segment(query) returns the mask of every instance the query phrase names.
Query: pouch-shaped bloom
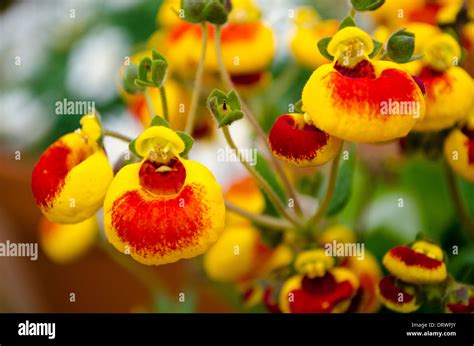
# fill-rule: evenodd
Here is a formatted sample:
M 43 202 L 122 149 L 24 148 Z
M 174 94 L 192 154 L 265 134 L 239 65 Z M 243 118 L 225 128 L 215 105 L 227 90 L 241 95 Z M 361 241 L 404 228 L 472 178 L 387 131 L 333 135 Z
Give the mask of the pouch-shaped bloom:
M 54 223 L 45 218 L 42 218 L 39 225 L 39 239 L 42 250 L 46 255 L 50 259 L 54 262 L 60 264 L 65 264 L 75 260 L 86 253 L 94 244 L 98 236 L 99 226 L 96 215 L 76 224 L 60 224 Z
M 444 281 L 447 277 L 447 273 L 446 266 L 443 260 L 443 255 L 441 250 L 438 246 L 422 241 L 417 241 L 411 247 L 401 246 L 396 246 L 386 253 L 383 259 L 383 264 L 391 274 L 407 283 L 418 284 L 435 284 Z
M 469 181 L 474 182 L 474 109 L 472 114 L 465 125 L 460 129 L 454 128 L 445 140 L 444 147 L 444 155 L 446 160 L 455 172 Z
M 423 54 L 422 67 L 420 71 L 417 75 L 424 83 L 426 91 L 426 111 L 425 118 L 414 126 L 416 131 L 435 131 L 450 127 L 456 122 L 466 118 L 473 103 L 474 97 L 474 84 L 472 79 L 467 72 L 457 65 L 461 56 L 461 49 L 458 43 L 451 35 L 444 33 L 440 33 L 429 38 L 427 42 L 423 44 Z
M 452 291 L 447 300 L 445 311 L 453 313 L 474 313 L 474 288 L 465 286 L 460 286 L 460 287 Z
M 45 150 L 39 159 L 32 172 L 32 191 L 37 204 L 45 216 L 54 223 L 76 223 L 86 220 L 99 210 L 103 202 L 106 191 L 113 177 L 113 172 L 104 150 L 98 143 L 102 135 L 100 125 L 95 115 L 86 115 L 80 120 L 82 128 L 73 133 L 65 134 Z
M 295 29 L 290 41 L 290 45 L 291 51 L 297 62 L 309 68 L 314 69 L 323 64 L 331 62 L 321 54 L 315 47 L 315 43 L 323 38 L 334 35 L 337 31 L 339 24 L 337 20 L 322 20 L 317 12 L 311 7 L 304 6 L 297 9 L 295 15 Z M 308 47 L 314 47 L 314 49 L 308 49 Z
M 127 165 L 121 169 L 111 183 L 104 202 L 104 222 L 107 238 L 120 252 L 129 254 L 136 260 L 147 265 L 159 265 L 174 262 L 180 259 L 194 257 L 203 253 L 216 241 L 224 226 L 225 209 L 221 188 L 210 171 L 206 167 L 195 161 L 182 159 L 179 155 L 186 149 L 182 139 L 172 130 L 163 126 L 154 126 L 145 130 L 135 141 L 135 151 L 145 159 L 141 162 Z
M 413 78 L 399 65 L 393 62 L 383 61 L 372 61 L 368 56 L 375 50 L 372 40 L 368 34 L 356 27 L 345 27 L 334 36 L 329 43 L 327 49 L 334 58 L 333 64 L 324 64 L 314 71 L 304 87 L 302 95 L 303 110 L 309 115 L 315 126 L 331 135 L 345 140 L 359 142 L 375 142 L 386 141 L 406 136 L 418 120 L 423 118 L 425 110 L 424 96 L 421 89 Z
M 417 300 L 416 291 L 415 287 L 402 282 L 394 277 L 390 275 L 383 278 L 378 285 L 377 294 L 382 304 L 391 310 L 402 313 L 408 313 L 416 311 L 422 305 Z
M 312 125 L 307 123 L 303 114 L 292 113 L 279 116 L 270 131 L 268 139 L 273 154 L 280 159 L 297 166 L 302 167 L 318 166 L 326 163 L 331 160 L 337 155 L 341 148 L 342 144 L 341 140 L 324 132 Z
M 350 270 L 338 267 L 328 270 L 324 276 L 311 278 L 305 275 L 296 275 L 288 279 L 284 284 L 280 293 L 279 304 L 282 312 L 301 313 L 316 313 L 345 312 L 349 307 L 352 299 L 356 293 L 359 285 L 357 278 Z

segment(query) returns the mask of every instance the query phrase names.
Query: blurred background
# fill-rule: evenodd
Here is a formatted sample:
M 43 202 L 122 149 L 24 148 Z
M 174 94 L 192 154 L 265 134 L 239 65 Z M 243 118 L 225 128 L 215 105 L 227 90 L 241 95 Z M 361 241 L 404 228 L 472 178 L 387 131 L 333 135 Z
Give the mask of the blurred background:
M 118 86 L 118 73 L 125 57 L 137 51 L 157 28 L 156 14 L 162 1 L 156 0 L 2 0 L 0 5 L 0 241 L 38 243 L 38 226 L 41 214 L 34 202 L 30 186 L 32 168 L 42 151 L 60 136 L 77 128 L 82 114 L 60 115 L 55 114 L 56 103 L 63 100 L 94 101 L 106 128 L 134 137 L 140 132 L 141 126 L 121 97 Z M 126 258 L 118 259 L 95 245 L 74 261 L 64 264 L 56 263 L 40 252 L 37 262 L 28 258 L 0 257 L 0 312 L 130 312 L 151 311 L 172 312 L 179 311 L 222 312 L 241 311 L 240 294 L 233 286 L 211 282 L 204 276 L 200 258 L 154 268 L 139 265 Z M 419 231 L 425 232 L 448 248 L 453 245 L 460 246 L 460 256 L 449 265 L 459 280 L 474 284 L 474 245 L 461 230 L 460 224 L 451 204 L 442 166 L 420 156 L 401 158 L 396 144 L 387 145 L 357 147 L 360 157 L 354 168 L 354 182 L 351 200 L 339 218 L 342 223 L 363 225 L 366 246 L 379 260 L 390 247 L 413 240 Z M 258 110 L 265 129 L 269 128 L 278 115 L 287 112 L 289 102 L 296 100 L 312 70 L 296 64 L 291 56 L 287 42 L 292 23 L 288 17 L 288 11 L 298 5 L 309 4 L 316 7 L 322 18 L 341 19 L 347 15 L 349 7 L 346 0 L 296 1 L 261 0 L 257 2 L 261 7 L 264 19 L 276 33 L 277 53 L 270 70 L 274 78 L 288 78 L 287 71 L 292 68 L 291 80 L 279 94 L 270 89 L 262 91 L 249 103 Z M 215 145 L 204 140 L 197 142 L 190 157 L 207 164 L 225 189 L 236 176 L 244 174 L 239 164 L 216 162 Z M 106 147 L 112 163 L 127 149 L 125 144 L 113 139 L 106 139 Z M 470 212 L 474 214 L 474 185 L 460 180 L 461 191 Z M 250 143 L 248 126 L 244 123 L 236 127 L 236 139 L 241 143 Z M 358 24 L 370 31 L 375 26 L 368 16 L 358 15 Z M 179 293 L 186 292 L 186 304 L 178 304 Z M 152 281 L 157 290 L 149 292 L 146 281 Z M 405 208 L 395 207 L 399 198 L 403 198 Z M 134 267 L 133 275 L 126 267 Z M 71 292 L 76 297 L 71 302 Z

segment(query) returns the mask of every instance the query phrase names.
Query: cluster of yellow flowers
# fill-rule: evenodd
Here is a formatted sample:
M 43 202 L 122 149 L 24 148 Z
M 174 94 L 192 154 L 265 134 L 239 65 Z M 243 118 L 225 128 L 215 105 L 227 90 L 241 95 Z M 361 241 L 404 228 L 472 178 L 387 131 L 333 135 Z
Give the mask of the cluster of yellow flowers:
M 366 250 L 362 259 L 349 254 L 327 254 L 330 244 L 355 244 L 359 239 L 353 230 L 343 225 L 328 223 L 321 232 L 319 223 L 330 201 L 322 200 L 312 218 L 306 210 L 292 210 L 281 204 L 261 174 L 246 166 L 252 176 L 236 181 L 224 193 L 211 172 L 203 165 L 187 158 L 193 139 L 214 134 L 216 126 L 199 93 L 208 94 L 215 87 L 236 88 L 227 94 L 214 90 L 207 104 L 231 146 L 235 146 L 227 126 L 249 113 L 243 97 L 272 84 L 269 68 L 277 49 L 272 29 L 263 20 L 259 9 L 251 0 L 233 0 L 231 9 L 226 9 L 225 2 L 215 2 L 225 14 L 226 25 L 216 24 L 223 20 L 205 11 L 186 21 L 186 1 L 165 0 L 157 15 L 158 30 L 148 39 L 145 49 L 131 56 L 129 65 L 119 71 L 122 79 L 132 83 L 122 85 L 120 92 L 131 112 L 145 129 L 129 146 L 138 159 L 125 165 L 114 173 L 103 146 L 103 137 L 110 134 L 102 126 L 98 115 L 88 114 L 81 119 L 81 128 L 58 139 L 42 155 L 32 173 L 32 188 L 37 204 L 47 219 L 41 225 L 41 241 L 46 252 L 56 261 L 65 262 L 84 252 L 96 239 L 98 227 L 95 215 L 102 207 L 105 235 L 115 249 L 146 265 L 161 265 L 204 254 L 204 269 L 210 279 L 234 284 L 242 293 L 247 307 L 262 303 L 272 312 L 374 312 L 380 309 L 379 301 L 393 311 L 412 312 L 420 307 L 430 287 L 450 281 L 441 247 L 426 241 L 416 241 L 410 247 L 396 246 L 385 255 L 383 262 L 390 275 L 384 277 L 375 257 Z M 380 24 L 372 36 L 356 26 L 352 15 L 342 21 L 324 20 L 310 6 L 296 9 L 289 46 L 295 60 L 313 71 L 304 85 L 298 109 L 277 117 L 265 140 L 272 156 L 287 164 L 286 168 L 319 166 L 332 161 L 336 168 L 344 142 L 379 143 L 401 139 L 412 133 L 439 133 L 448 129 L 444 144 L 444 158 L 453 170 L 474 183 L 474 84 L 472 78 L 460 65 L 464 49 L 454 37 L 440 29 L 436 24 L 450 22 L 460 9 L 459 1 L 413 1 L 409 4 L 386 0 L 386 4 L 370 12 L 373 20 Z M 444 304 L 447 311 L 472 311 L 472 298 L 467 304 L 451 294 Z M 276 226 L 281 238 L 274 245 L 265 240 L 266 227 Z M 472 22 L 465 26 L 465 51 L 473 48 Z M 266 215 L 268 199 L 275 206 L 282 219 Z M 393 21 L 393 8 L 404 8 L 406 12 L 398 21 Z M 409 55 L 395 56 L 412 42 L 416 40 Z M 390 35 L 389 31 L 401 23 L 407 28 Z M 165 59 L 155 51 L 165 53 Z

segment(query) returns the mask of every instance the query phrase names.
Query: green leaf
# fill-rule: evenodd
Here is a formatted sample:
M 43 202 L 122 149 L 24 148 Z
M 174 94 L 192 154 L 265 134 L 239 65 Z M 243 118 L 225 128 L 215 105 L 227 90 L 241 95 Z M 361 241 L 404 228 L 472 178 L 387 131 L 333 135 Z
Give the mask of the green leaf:
M 241 110 L 241 106 L 240 101 L 237 94 L 234 90 L 232 90 L 228 93 L 227 98 L 227 103 L 229 107 L 233 110 Z
M 147 82 L 148 80 L 148 73 L 150 70 L 152 63 L 151 59 L 147 57 L 146 57 L 142 59 L 139 64 L 138 73 L 139 80 Z
M 333 56 L 328 53 L 327 48 L 328 45 L 332 38 L 333 37 L 326 37 L 318 41 L 317 45 L 320 52 L 325 58 L 332 61 L 334 58 Z
M 152 60 L 151 71 L 151 76 L 153 83 L 155 83 L 157 87 L 161 86 L 166 76 L 167 68 L 167 62 L 162 60 L 154 60 L 153 62 Z
M 163 126 L 169 128 L 171 128 L 170 124 L 163 118 L 159 116 L 155 116 L 152 120 L 150 124 L 150 128 L 152 126 Z
M 301 99 L 297 101 L 294 105 L 294 111 L 297 113 L 304 113 L 302 109 L 302 101 Z
M 414 52 L 415 44 L 415 36 L 412 32 L 407 32 L 405 28 L 403 28 L 393 33 L 390 37 L 387 44 L 387 52 L 390 58 L 394 61 L 398 63 L 404 63 L 409 62 Z
M 375 10 L 380 7 L 384 4 L 385 0 L 351 0 L 351 3 L 354 9 L 358 11 L 371 11 Z
M 230 125 L 235 121 L 239 120 L 244 117 L 244 113 L 242 111 L 236 110 L 238 111 L 232 111 L 230 112 L 225 116 L 218 120 L 218 127 L 220 128 L 227 125 Z
M 355 27 L 356 25 L 354 18 L 351 16 L 347 16 L 341 21 L 339 25 L 338 30 L 339 31 L 344 28 L 347 27 Z
M 187 157 L 194 143 L 194 139 L 188 134 L 186 132 L 180 131 L 176 131 L 176 134 L 182 139 L 185 144 L 185 148 L 183 152 L 181 153 L 180 153 L 183 157 Z
M 152 60 L 158 60 L 166 62 L 166 58 L 162 55 L 158 53 L 154 50 L 152 50 Z
M 326 212 L 327 216 L 331 216 L 336 214 L 343 209 L 349 200 L 352 192 L 353 177 L 353 173 L 355 168 L 355 152 L 353 148 L 348 153 L 343 152 L 340 159 L 340 165 L 338 173 L 337 172 L 336 183 L 334 193 L 329 206 Z
M 218 104 L 222 104 L 227 98 L 227 96 L 224 92 L 219 89 L 213 89 L 209 96 L 208 95 L 208 100 L 213 98 L 215 97 L 217 101 Z
M 218 0 L 209 0 L 206 5 L 202 13 L 203 18 L 209 22 L 218 25 L 222 25 L 226 23 L 228 18 L 228 14 L 227 10 L 222 2 Z
M 373 58 L 379 53 L 383 46 L 383 43 L 380 42 L 376 40 L 372 39 L 374 45 L 374 49 L 370 55 L 368 56 L 371 58 Z

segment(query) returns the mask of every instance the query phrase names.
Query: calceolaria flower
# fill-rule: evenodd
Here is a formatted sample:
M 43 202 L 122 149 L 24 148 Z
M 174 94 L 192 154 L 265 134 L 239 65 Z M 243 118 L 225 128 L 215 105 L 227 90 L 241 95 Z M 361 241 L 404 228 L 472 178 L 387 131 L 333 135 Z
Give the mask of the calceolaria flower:
M 299 254 L 295 263 L 295 268 L 300 274 L 291 277 L 284 283 L 280 292 L 279 303 L 281 312 L 302 313 L 314 313 L 345 312 L 350 306 L 351 300 L 355 295 L 359 286 L 359 282 L 356 276 L 348 269 L 340 267 L 333 267 L 334 263 L 334 258 L 326 256 L 323 249 L 311 250 Z
M 467 117 L 474 100 L 474 84 L 472 79 L 467 72 L 458 66 L 461 55 L 461 48 L 455 39 L 450 35 L 446 33 L 439 33 L 428 38 L 426 42 L 422 43 L 422 50 L 423 56 L 421 66 L 421 70 L 416 74 L 424 83 L 426 90 L 426 111 L 425 118 L 416 124 L 415 130 L 420 131 L 435 131 L 451 127 L 454 123 Z
M 412 285 L 405 283 L 393 276 L 390 275 L 383 278 L 378 285 L 377 294 L 380 300 L 385 306 L 391 310 L 402 313 L 408 313 L 413 312 L 419 309 L 421 305 L 417 298 L 416 287 Z
M 253 177 L 247 176 L 237 180 L 231 184 L 224 194 L 225 199 L 236 206 L 254 214 L 261 214 L 265 208 L 265 199 L 263 194 L 256 183 Z M 226 212 L 226 226 L 235 225 L 249 225 L 251 222 L 246 218 L 235 213 L 230 212 Z
M 93 216 L 101 207 L 108 187 L 113 177 L 113 172 L 104 150 L 100 143 L 102 136 L 101 127 L 97 116 L 91 114 L 83 117 L 80 122 L 83 127 L 74 132 L 64 135 L 46 149 L 39 159 L 32 172 L 32 191 L 37 204 L 45 216 L 52 222 L 65 224 L 81 222 Z
M 293 113 L 279 116 L 270 131 L 268 139 L 273 154 L 277 157 L 294 165 L 301 167 L 318 166 L 326 163 L 331 160 L 337 155 L 341 148 L 342 144 L 341 140 L 324 132 L 312 125 L 310 120 L 303 114 Z
M 308 47 L 314 47 L 314 43 L 325 37 L 334 35 L 337 31 L 339 24 L 337 20 L 322 20 L 317 12 L 312 7 L 306 6 L 297 9 L 294 15 L 295 29 L 290 41 L 291 51 L 297 62 L 309 68 L 314 69 L 325 63 L 331 62 L 316 49 L 308 49 Z
M 104 202 L 104 222 L 107 238 L 120 252 L 130 254 L 135 260 L 148 265 L 159 265 L 197 256 L 205 252 L 217 239 L 224 227 L 225 209 L 221 188 L 210 171 L 206 167 L 195 161 L 183 159 L 179 156 L 186 148 L 185 144 L 178 134 L 165 126 L 152 126 L 147 129 L 134 141 L 133 146 L 136 153 L 145 158 L 140 163 L 130 164 L 121 169 L 111 183 Z
M 443 282 L 447 277 L 447 271 L 442 250 L 437 245 L 424 241 L 417 241 L 410 246 L 412 247 L 402 246 L 396 246 L 386 253 L 383 259 L 383 264 L 391 274 L 405 282 L 413 284 L 435 284 Z
M 452 130 L 446 139 L 444 145 L 444 155 L 446 160 L 455 172 L 470 182 L 474 182 L 474 108 L 472 114 L 461 129 L 456 128 Z
M 99 226 L 96 215 L 76 224 L 57 224 L 52 222 L 45 218 L 42 218 L 39 225 L 39 239 L 42 250 L 49 259 L 56 263 L 61 264 L 68 263 L 77 259 L 91 249 L 98 237 Z
M 425 110 L 425 103 L 421 89 L 413 78 L 396 63 L 387 61 L 372 61 L 370 56 L 374 51 L 374 44 L 369 35 L 357 27 L 345 27 L 332 37 L 327 47 L 327 52 L 334 57 L 334 63 L 322 65 L 315 70 L 303 89 L 302 97 L 303 109 L 311 118 L 315 126 L 331 135 L 345 140 L 359 142 L 375 142 L 386 141 L 405 136 L 411 131 L 417 121 L 423 118 Z M 410 105 L 410 107 L 401 107 L 401 105 Z
M 465 285 L 461 285 L 455 289 L 449 294 L 445 309 L 446 312 L 455 313 L 474 313 L 474 288 Z

